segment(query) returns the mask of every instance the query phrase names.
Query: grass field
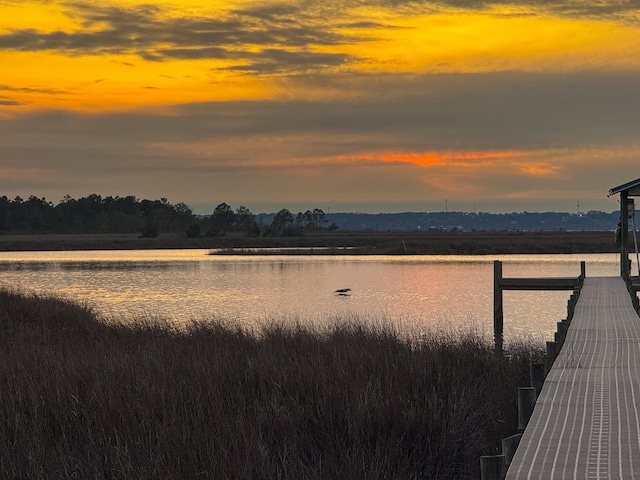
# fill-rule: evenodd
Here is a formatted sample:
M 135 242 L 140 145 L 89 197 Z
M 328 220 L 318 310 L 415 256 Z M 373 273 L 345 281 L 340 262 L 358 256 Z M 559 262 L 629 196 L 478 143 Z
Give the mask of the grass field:
M 50 297 L 0 290 L 0 439 L 0 478 L 54 479 L 59 478 L 124 479 L 190 478 L 231 479 L 450 479 L 478 478 L 479 456 L 497 452 L 502 438 L 516 433 L 516 388 L 528 384 L 529 361 L 542 355 L 541 345 L 512 345 L 503 358 L 494 354 L 491 345 L 471 333 L 435 334 L 413 339 L 403 338 L 388 327 L 367 327 L 356 319 L 341 319 L 320 330 L 272 325 L 256 332 L 220 321 L 208 321 L 178 332 L 168 324 L 146 321 L 103 321 L 89 307 Z
M 313 250 L 313 254 L 395 254 L 399 255 L 456 254 L 565 253 L 605 253 L 618 251 L 612 232 L 558 232 L 332 232 L 310 233 L 296 237 L 251 237 L 235 234 L 219 237 L 188 238 L 175 234 L 162 234 L 155 238 L 141 238 L 137 235 L 0 235 L 0 251 L 77 250 L 144 249 L 186 248 L 209 249 L 223 249 L 224 253 L 233 253 L 233 249 L 239 249 L 246 254 L 242 249 L 303 248 L 324 247 Z

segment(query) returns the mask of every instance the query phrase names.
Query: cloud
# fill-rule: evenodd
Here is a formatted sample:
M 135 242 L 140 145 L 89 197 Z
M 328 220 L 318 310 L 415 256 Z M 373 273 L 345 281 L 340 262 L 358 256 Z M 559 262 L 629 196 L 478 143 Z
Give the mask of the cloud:
M 450 150 L 453 144 L 460 150 L 504 150 L 556 145 L 580 145 L 584 144 L 583 130 L 589 130 L 591 143 L 627 141 L 637 138 L 635 128 L 640 110 L 634 98 L 636 79 L 632 77 L 617 83 L 617 100 L 609 90 L 600 91 L 583 76 L 580 85 L 575 82 L 578 76 L 541 77 L 555 83 L 554 89 L 541 88 L 536 92 L 529 84 L 539 85 L 526 76 L 510 75 L 502 79 L 497 75 L 467 76 L 448 75 L 438 79 L 424 78 L 422 84 L 423 94 L 414 93 L 407 98 L 401 96 L 348 102 L 338 101 L 227 102 L 201 103 L 176 107 L 171 115 L 136 114 L 76 115 L 59 113 L 36 115 L 6 123 L 2 130 L 51 132 L 51 140 L 60 139 L 61 144 L 68 144 L 70 134 L 85 144 L 102 148 L 104 131 L 117 139 L 113 145 L 125 147 L 132 141 L 141 149 L 145 144 L 202 145 L 191 152 L 205 151 L 215 158 L 215 146 L 228 145 L 230 151 L 256 140 L 256 149 L 263 155 L 300 156 L 300 150 L 309 145 L 309 156 L 318 157 L 372 151 L 419 151 Z M 569 111 L 560 114 L 551 109 L 552 105 Z M 566 92 L 573 88 L 574 98 L 566 98 Z M 246 151 L 247 157 L 255 157 L 251 151 Z M 291 155 L 283 147 L 289 144 Z M 562 114 L 562 121 L 553 119 Z M 330 136 L 334 141 L 324 142 Z
M 18 87 L 4 84 L 0 84 L 0 91 L 24 92 L 25 93 L 51 94 L 55 94 L 70 93 L 67 91 L 58 89 L 39 87 Z
M 352 56 L 344 54 L 321 53 L 288 51 L 277 49 L 266 49 L 256 55 L 246 56 L 247 60 L 247 64 L 228 67 L 220 70 L 232 71 L 255 74 L 265 74 L 286 73 L 290 74 L 298 72 L 302 73 L 307 71 L 311 68 L 338 66 L 343 65 L 355 59 Z M 250 60 L 251 56 L 257 59 L 254 61 Z
M 637 176 L 637 159 L 640 152 L 636 126 L 640 125 L 640 99 L 636 94 L 640 74 L 585 72 L 577 74 L 527 74 L 523 73 L 455 74 L 386 78 L 367 88 L 367 95 L 339 100 L 232 101 L 185 104 L 164 112 L 110 112 L 87 114 L 53 111 L 33 112 L 23 116 L 0 119 L 0 149 L 3 153 L 3 168 L 48 171 L 45 179 L 9 183 L 6 194 L 26 196 L 33 194 L 54 198 L 67 194 L 132 194 L 154 198 L 167 197 L 193 205 L 215 205 L 223 201 L 247 204 L 259 212 L 266 199 L 285 208 L 297 198 L 317 202 L 374 202 L 408 206 L 458 193 L 459 198 L 477 202 L 508 198 L 524 191 L 544 191 L 549 202 L 558 198 L 579 198 L 586 208 L 606 208 L 605 190 Z
M 78 2 L 67 4 L 66 14 L 82 26 L 79 30 L 44 32 L 33 29 L 19 29 L 0 34 L 0 50 L 12 50 L 24 52 L 45 51 L 58 51 L 72 56 L 87 55 L 113 55 L 134 54 L 148 61 L 211 59 L 238 61 L 237 68 L 246 73 L 280 72 L 305 68 L 317 68 L 344 63 L 350 56 L 342 54 L 335 55 L 317 51 L 316 48 L 365 41 L 352 34 L 348 35 L 326 25 L 326 20 L 305 14 L 298 7 L 279 5 L 232 11 L 221 17 L 190 16 L 180 11 L 149 5 L 129 7 L 106 6 Z
M 512 160 L 526 155 L 526 152 L 510 151 L 463 152 L 434 152 L 378 152 L 361 154 L 351 160 L 369 159 L 373 159 L 385 162 L 390 162 L 409 163 L 423 167 L 427 167 L 437 165 L 450 165 L 454 163 L 461 165 L 477 165 L 477 163 L 488 160 L 501 160 L 505 159 Z
M 640 120 L 640 99 L 635 93 L 640 82 L 640 73 L 618 73 L 582 72 L 573 74 L 530 74 L 520 73 L 452 74 L 415 76 L 410 80 L 388 78 L 366 88 L 368 94 L 347 100 L 223 102 L 185 105 L 175 110 L 180 116 L 189 117 L 194 129 L 192 133 L 202 133 L 200 122 L 208 123 L 211 127 L 206 134 L 212 138 L 244 138 L 248 136 L 313 134 L 355 136 L 366 134 L 372 142 L 389 142 L 380 148 L 424 151 L 450 150 L 452 146 L 466 150 L 517 150 L 544 147 L 581 146 L 587 143 L 603 143 L 635 141 Z M 335 154 L 345 153 L 350 143 L 336 143 Z M 340 83 L 335 88 L 358 88 L 358 83 L 351 85 Z M 169 131 L 167 141 L 175 140 Z M 323 77 L 309 81 L 323 82 Z
M 640 12 L 640 6 L 634 2 L 622 1 L 592 0 L 577 0 L 573 1 L 553 0 L 547 0 L 543 2 L 532 2 L 528 0 L 378 0 L 376 4 L 393 8 L 407 8 L 414 9 L 426 8 L 431 10 L 436 9 L 442 11 L 459 11 L 469 10 L 482 11 L 499 15 L 511 15 L 515 16 L 528 15 L 551 15 L 572 18 L 581 18 L 617 20 L 632 23 L 636 21 Z
M 3 106 L 20 106 L 27 105 L 27 103 L 14 100 L 0 98 L 0 105 Z

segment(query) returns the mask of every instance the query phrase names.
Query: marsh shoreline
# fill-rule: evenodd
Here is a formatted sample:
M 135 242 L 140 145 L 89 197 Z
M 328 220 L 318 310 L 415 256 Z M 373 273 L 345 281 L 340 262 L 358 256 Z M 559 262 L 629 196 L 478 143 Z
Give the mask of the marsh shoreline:
M 20 235 L 0 235 L 0 251 L 124 250 L 167 249 L 207 249 L 220 254 L 257 254 L 370 255 L 437 255 L 534 254 L 611 253 L 618 251 L 611 231 L 584 231 L 578 232 L 558 231 L 514 232 L 510 231 L 450 232 L 399 232 L 346 231 L 342 232 L 315 232 L 293 237 L 250 237 L 233 233 L 224 236 L 192 238 L 176 234 L 162 234 L 154 238 L 141 238 L 138 234 Z
M 103 319 L 88 306 L 53 297 L 0 289 L 0 351 L 4 352 L 0 370 L 4 401 L 0 401 L 0 434 L 6 443 L 0 454 L 0 478 L 86 478 L 149 479 L 162 478 L 309 479 L 332 478 L 438 478 L 443 480 L 478 477 L 479 457 L 498 449 L 501 439 L 517 431 L 516 393 L 528 380 L 530 362 L 542 357 L 543 347 L 531 342 L 512 345 L 504 356 L 496 355 L 491 345 L 473 333 L 431 334 L 409 341 L 390 328 L 368 326 L 355 318 L 344 318 L 322 329 L 272 324 L 257 332 L 223 320 L 208 319 L 179 332 L 169 324 L 151 320 Z

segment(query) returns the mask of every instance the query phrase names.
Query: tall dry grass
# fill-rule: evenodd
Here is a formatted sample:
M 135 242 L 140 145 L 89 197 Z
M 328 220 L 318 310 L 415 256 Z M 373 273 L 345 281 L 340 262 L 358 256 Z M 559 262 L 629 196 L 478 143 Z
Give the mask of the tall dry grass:
M 516 433 L 516 388 L 527 383 L 529 359 L 538 350 L 530 345 L 515 348 L 504 358 L 497 357 L 488 343 L 474 335 L 433 335 L 411 342 L 388 328 L 368 327 L 362 322 L 337 322 L 323 330 L 274 324 L 256 332 L 221 322 L 198 323 L 181 332 L 166 324 L 147 322 L 105 324 L 89 307 L 59 299 L 0 290 L 0 478 L 54 479 L 59 478 L 108 479 L 208 478 L 213 479 L 439 479 L 477 478 L 480 455 L 495 453 L 502 437 Z

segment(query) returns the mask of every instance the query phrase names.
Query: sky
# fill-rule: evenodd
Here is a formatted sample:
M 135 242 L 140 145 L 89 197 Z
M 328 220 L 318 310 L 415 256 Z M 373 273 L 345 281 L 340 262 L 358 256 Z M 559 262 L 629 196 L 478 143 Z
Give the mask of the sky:
M 640 177 L 640 4 L 630 0 L 497 0 L 290 0 L 277 1 L 213 0 L 109 1 L 0 0 L 0 196 L 27 198 L 32 195 L 57 203 L 66 195 L 76 198 L 93 194 L 186 202 L 196 213 L 208 214 L 222 202 L 260 212 L 321 208 L 326 212 L 478 211 L 487 212 L 618 210 L 616 198 L 607 198 L 608 189 Z

